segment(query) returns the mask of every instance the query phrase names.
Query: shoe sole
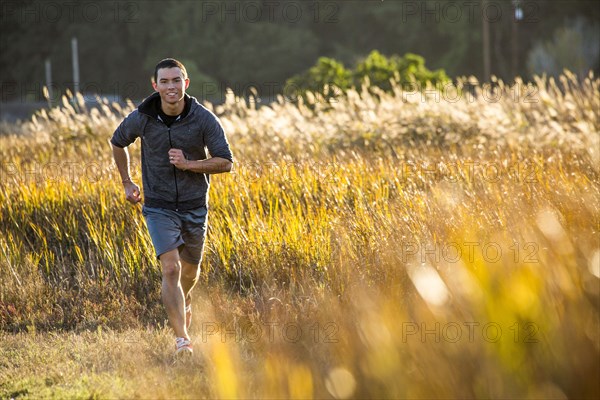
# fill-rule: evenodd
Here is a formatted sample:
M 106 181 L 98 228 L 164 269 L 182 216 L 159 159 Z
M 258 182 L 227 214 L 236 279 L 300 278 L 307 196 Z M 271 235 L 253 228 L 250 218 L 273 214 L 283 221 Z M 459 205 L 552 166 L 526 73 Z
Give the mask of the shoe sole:
M 193 349 L 188 347 L 184 347 L 177 349 L 175 355 L 178 356 L 189 356 L 193 355 Z

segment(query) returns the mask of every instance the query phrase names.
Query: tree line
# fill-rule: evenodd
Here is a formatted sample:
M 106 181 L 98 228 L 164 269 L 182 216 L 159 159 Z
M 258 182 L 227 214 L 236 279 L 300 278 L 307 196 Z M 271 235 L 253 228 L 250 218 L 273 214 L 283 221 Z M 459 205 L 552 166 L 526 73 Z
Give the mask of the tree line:
M 282 92 L 287 81 L 294 76 L 302 76 L 324 56 L 348 66 L 359 65 L 374 49 L 391 59 L 410 53 L 423 57 L 431 70 L 443 69 L 449 77 L 474 75 L 484 80 L 482 29 L 484 20 L 489 24 L 489 48 L 493 75 L 509 81 L 516 75 L 526 77 L 545 69 L 554 72 L 577 61 L 575 68 L 598 70 L 597 35 L 600 10 L 594 0 L 440 1 L 345 0 L 156 1 L 148 0 L 116 1 L 22 0 L 2 2 L 0 32 L 1 101 L 20 100 L 43 100 L 42 89 L 45 84 L 44 61 L 51 60 L 53 85 L 58 93 L 72 87 L 71 38 L 78 38 L 81 91 L 139 99 L 148 95 L 151 90 L 149 80 L 157 61 L 168 56 L 180 59 L 187 65 L 192 80 L 191 93 L 201 97 L 217 94 L 228 87 L 241 94 L 251 87 L 274 94 Z

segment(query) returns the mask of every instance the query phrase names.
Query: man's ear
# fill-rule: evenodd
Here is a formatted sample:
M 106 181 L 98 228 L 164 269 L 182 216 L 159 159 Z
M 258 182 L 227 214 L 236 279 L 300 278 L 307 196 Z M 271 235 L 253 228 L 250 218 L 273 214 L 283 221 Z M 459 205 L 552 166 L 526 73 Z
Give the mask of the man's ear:
M 152 81 L 152 86 L 155 91 L 159 91 L 157 89 L 157 85 L 155 81 L 153 79 Z
M 186 78 L 185 81 L 185 89 L 188 89 L 190 83 L 190 79 L 188 78 Z

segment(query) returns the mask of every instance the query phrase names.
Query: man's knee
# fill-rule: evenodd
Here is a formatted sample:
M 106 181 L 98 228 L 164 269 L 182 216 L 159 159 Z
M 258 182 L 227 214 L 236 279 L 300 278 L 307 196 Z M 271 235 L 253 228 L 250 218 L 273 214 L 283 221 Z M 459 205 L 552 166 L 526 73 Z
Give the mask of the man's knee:
M 175 279 L 179 278 L 181 271 L 181 267 L 179 263 L 177 262 L 166 262 L 162 264 L 162 274 L 164 278 L 171 279 Z
M 182 270 L 180 261 L 176 254 L 172 254 L 170 252 L 160 257 L 160 260 L 162 268 L 162 272 L 163 278 L 171 280 L 178 280 Z

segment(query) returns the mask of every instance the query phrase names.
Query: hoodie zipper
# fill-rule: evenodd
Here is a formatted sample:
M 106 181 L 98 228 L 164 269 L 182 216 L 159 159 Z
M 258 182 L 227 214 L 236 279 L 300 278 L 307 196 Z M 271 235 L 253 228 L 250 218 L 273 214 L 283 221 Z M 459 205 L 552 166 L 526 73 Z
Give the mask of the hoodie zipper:
M 175 191 L 176 195 L 175 204 L 175 211 L 179 211 L 178 208 L 178 193 L 177 174 L 177 169 L 174 164 L 173 167 L 173 173 L 175 185 Z M 168 127 L 168 133 L 169 143 L 171 150 L 173 147 L 171 137 L 171 129 L 172 128 Z

